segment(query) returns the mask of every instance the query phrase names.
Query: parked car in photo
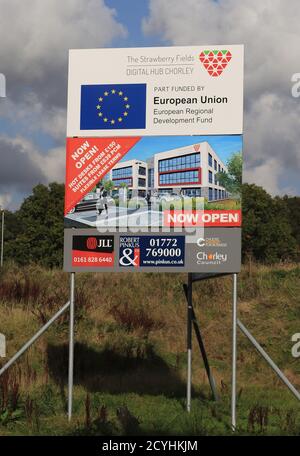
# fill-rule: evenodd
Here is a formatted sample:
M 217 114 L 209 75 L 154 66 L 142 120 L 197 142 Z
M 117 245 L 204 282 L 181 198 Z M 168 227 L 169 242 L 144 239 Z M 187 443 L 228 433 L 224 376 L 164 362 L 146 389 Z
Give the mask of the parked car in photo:
M 160 202 L 164 202 L 179 201 L 181 198 L 179 194 L 175 193 L 171 192 L 173 193 L 165 192 L 167 193 L 160 193 L 158 196 L 158 198 Z
M 90 192 L 78 203 L 76 205 L 70 212 L 70 213 L 87 211 L 96 211 L 97 209 L 97 204 L 99 200 L 99 194 L 95 192 Z M 115 204 L 113 198 L 107 196 L 107 201 L 108 205 L 111 203 Z

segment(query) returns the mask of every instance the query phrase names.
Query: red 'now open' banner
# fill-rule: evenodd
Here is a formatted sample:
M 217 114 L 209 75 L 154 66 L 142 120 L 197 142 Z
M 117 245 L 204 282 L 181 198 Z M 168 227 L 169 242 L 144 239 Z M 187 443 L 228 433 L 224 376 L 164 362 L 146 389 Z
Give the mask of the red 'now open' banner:
M 67 138 L 66 143 L 66 180 L 65 203 L 65 215 L 69 213 L 82 198 L 95 187 L 95 186 L 123 157 L 140 139 L 140 137 L 131 137 L 117 138 L 113 137 L 107 138 L 84 138 Z
M 237 227 L 241 226 L 241 210 L 170 210 L 164 210 L 164 226 L 173 227 L 195 227 L 199 226 L 214 227 L 220 226 L 225 227 Z

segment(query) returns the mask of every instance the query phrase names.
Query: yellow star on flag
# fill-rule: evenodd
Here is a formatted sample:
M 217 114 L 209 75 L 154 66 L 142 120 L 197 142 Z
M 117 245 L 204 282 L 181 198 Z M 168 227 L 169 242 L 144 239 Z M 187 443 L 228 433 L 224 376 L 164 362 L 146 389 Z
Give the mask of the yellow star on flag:
M 130 104 L 128 104 L 128 97 L 124 96 L 124 92 L 121 90 L 117 90 L 113 88 L 114 89 L 106 90 L 104 91 L 103 95 L 98 98 L 98 101 L 102 104 L 98 104 L 97 103 L 96 108 L 98 111 L 98 117 L 102 119 L 104 123 L 109 123 L 112 125 L 123 122 L 128 115 L 128 109 L 130 108 Z M 119 113 L 119 117 L 115 119 L 107 117 L 108 112 L 104 112 L 106 111 L 106 101 L 104 101 L 105 97 L 109 97 L 110 94 L 116 94 L 121 97 L 121 99 L 125 101 L 126 104 L 123 105 L 123 109 L 125 106 L 125 110 L 123 113 Z

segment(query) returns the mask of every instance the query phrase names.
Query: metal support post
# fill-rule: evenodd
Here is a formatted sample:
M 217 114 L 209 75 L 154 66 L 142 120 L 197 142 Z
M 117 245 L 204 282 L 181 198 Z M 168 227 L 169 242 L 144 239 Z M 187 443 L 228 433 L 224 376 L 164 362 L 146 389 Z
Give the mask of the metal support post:
M 5 215 L 4 210 L 2 210 L 1 221 L 1 253 L 0 262 L 0 266 L 3 267 L 4 253 L 4 221 Z
M 190 412 L 191 408 L 191 397 L 192 375 L 192 309 L 192 273 L 188 273 L 187 303 L 188 305 L 187 308 L 187 360 L 187 411 Z
M 68 308 L 70 306 L 70 302 L 68 302 L 41 328 L 17 353 L 0 369 L 0 376 L 15 362 L 20 358 L 24 352 L 28 350 L 33 343 L 53 324 L 55 320 L 61 316 Z
M 195 314 L 194 309 L 192 310 L 193 316 L 193 321 L 192 319 L 194 329 L 201 353 L 208 378 L 214 401 L 218 401 L 218 396 L 214 378 L 212 373 L 210 369 L 209 363 L 204 344 L 201 334 L 199 325 L 198 324 Z
M 231 422 L 232 430 L 235 431 L 236 427 L 236 373 L 237 351 L 237 274 L 233 274 L 233 281 L 232 304 L 232 378 L 231 401 Z
M 237 324 L 239 328 L 243 333 L 249 340 L 260 354 L 270 366 L 273 370 L 294 395 L 299 401 L 300 399 L 300 394 L 287 378 L 273 361 L 270 357 L 259 344 L 256 340 L 247 329 L 241 322 L 240 320 L 237 320 Z
M 202 337 L 201 332 L 195 313 L 194 308 L 192 302 L 192 322 L 201 354 L 203 359 L 205 369 L 207 374 L 211 389 L 213 397 L 213 398 L 216 402 L 218 400 L 218 396 L 214 378 L 212 373 L 210 369 L 208 358 L 206 352 L 204 343 Z M 188 299 L 188 286 L 185 284 L 183 285 L 186 298 Z
M 73 272 L 71 273 L 70 294 L 70 311 L 69 334 L 69 360 L 68 383 L 68 420 L 71 421 L 72 416 L 73 394 L 74 358 L 74 316 L 75 294 L 75 273 Z

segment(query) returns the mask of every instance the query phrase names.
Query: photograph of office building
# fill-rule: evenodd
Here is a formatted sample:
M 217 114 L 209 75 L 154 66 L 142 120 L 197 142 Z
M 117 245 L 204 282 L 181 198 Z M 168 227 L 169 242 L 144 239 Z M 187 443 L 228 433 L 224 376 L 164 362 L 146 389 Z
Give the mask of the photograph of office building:
M 148 164 L 143 161 L 133 159 L 120 162 L 116 164 L 109 174 L 109 178 L 113 183 L 115 187 L 114 190 L 117 190 L 121 188 L 127 188 L 128 194 L 128 198 L 135 196 L 145 197 L 148 189 Z
M 220 187 L 217 177 L 217 172 L 227 172 L 227 168 L 210 145 L 206 142 L 203 142 L 159 153 L 154 155 L 154 187 L 160 192 L 171 192 L 194 197 L 204 197 L 210 200 L 214 200 L 223 199 L 228 196 L 224 187 Z
M 234 195 L 219 182 L 220 173 L 228 173 L 228 165 L 236 154 L 242 151 L 242 137 L 238 135 L 218 136 L 177 136 L 145 137 L 141 138 L 89 193 L 85 195 L 82 199 L 65 218 L 65 226 L 70 227 L 89 227 L 114 226 L 120 223 L 128 223 L 128 226 L 162 226 L 164 209 L 171 206 L 176 209 L 183 209 L 192 205 L 210 210 L 235 209 L 240 209 L 240 196 L 238 191 Z
M 197 197 L 204 197 L 209 201 L 225 199 L 229 196 L 225 188 L 220 185 L 217 178 L 217 174 L 221 172 L 227 172 L 227 167 L 210 145 L 206 141 L 157 153 L 146 161 L 142 161 L 136 159 L 121 161 L 110 171 L 109 179 L 113 182 L 116 190 L 121 187 L 127 187 L 129 197 L 138 196 L 145 197 L 147 193 L 154 194 L 176 194 L 184 196 Z

